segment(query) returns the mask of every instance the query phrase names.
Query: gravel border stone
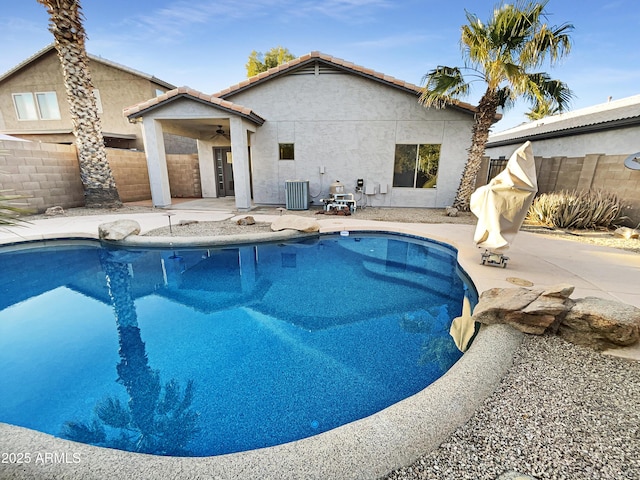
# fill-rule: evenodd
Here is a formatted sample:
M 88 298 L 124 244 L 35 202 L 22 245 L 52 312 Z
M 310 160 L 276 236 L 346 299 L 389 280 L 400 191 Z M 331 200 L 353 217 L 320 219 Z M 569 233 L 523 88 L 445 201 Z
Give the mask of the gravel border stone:
M 514 363 L 498 387 L 471 419 L 436 449 L 424 455 L 412 465 L 398 470 L 384 478 L 391 480 L 427 479 L 440 480 L 493 480 L 510 471 L 540 479 L 569 480 L 640 480 L 640 363 L 601 354 L 590 349 L 574 345 L 554 336 L 526 336 L 515 356 Z

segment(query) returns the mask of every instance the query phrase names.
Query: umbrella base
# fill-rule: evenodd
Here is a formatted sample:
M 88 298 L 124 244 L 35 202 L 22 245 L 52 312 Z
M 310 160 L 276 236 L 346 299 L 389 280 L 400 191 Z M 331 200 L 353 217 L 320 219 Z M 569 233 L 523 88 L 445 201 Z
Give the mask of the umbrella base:
M 509 258 L 504 255 L 500 253 L 495 253 L 488 250 L 484 250 L 486 251 L 481 254 L 481 264 L 506 268 Z

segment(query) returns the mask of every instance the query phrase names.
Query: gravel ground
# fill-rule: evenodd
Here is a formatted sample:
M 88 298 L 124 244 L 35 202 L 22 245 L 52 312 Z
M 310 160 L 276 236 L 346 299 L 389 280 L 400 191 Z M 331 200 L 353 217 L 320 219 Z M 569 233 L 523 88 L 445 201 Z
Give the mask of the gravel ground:
M 627 480 L 640 480 L 640 363 L 601 354 L 589 349 L 570 344 L 555 336 L 527 336 L 516 354 L 514 364 L 497 389 L 471 419 L 436 450 L 426 454 L 412 465 L 394 472 L 385 478 L 389 480 L 426 479 L 443 480 L 492 480 L 511 470 L 538 479 L 594 480 L 598 479 Z
M 429 479 L 442 480 L 525 478 L 560 480 L 640 480 L 640 363 L 606 355 L 568 343 L 554 336 L 527 336 L 514 358 L 514 364 L 496 390 L 470 420 L 437 449 L 426 454 L 410 466 L 393 472 L 385 478 L 389 480 Z M 475 224 L 476 220 L 472 214 L 463 214 L 458 217 L 447 217 L 442 210 L 416 209 L 367 208 L 356 212 L 355 218 L 404 222 Z M 524 225 L 523 230 L 570 240 L 619 248 L 640 254 L 640 241 L 615 238 L 610 232 L 587 231 L 569 232 Z M 219 235 L 269 230 L 269 224 L 260 222 L 251 226 L 239 226 L 232 220 L 218 222 L 206 222 L 184 226 L 174 226 L 173 235 Z M 275 208 L 263 207 L 250 214 L 280 214 Z M 98 213 L 89 209 L 71 209 L 66 215 L 77 215 Z M 145 207 L 125 207 L 117 213 L 145 211 Z M 155 235 L 169 235 L 168 227 L 147 233 Z M 316 215 L 315 210 L 291 213 L 302 215 Z M 512 472 L 528 476 L 521 477 Z

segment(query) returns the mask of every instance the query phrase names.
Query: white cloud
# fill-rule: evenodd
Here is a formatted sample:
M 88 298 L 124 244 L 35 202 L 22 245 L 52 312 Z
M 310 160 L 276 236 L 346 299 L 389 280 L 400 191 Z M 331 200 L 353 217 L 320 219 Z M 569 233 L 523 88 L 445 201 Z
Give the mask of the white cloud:
M 359 23 L 372 20 L 379 11 L 392 5 L 388 0 L 329 0 L 317 1 L 305 0 L 301 1 L 291 0 L 247 0 L 241 3 L 236 0 L 222 0 L 214 2 L 177 0 L 146 14 L 130 17 L 123 21 L 136 37 L 161 36 L 163 41 L 168 42 L 185 37 L 190 34 L 190 29 L 208 25 L 224 27 L 225 23 L 231 20 L 246 20 L 249 32 L 253 22 L 259 22 L 267 18 L 283 21 L 321 16 L 347 23 Z

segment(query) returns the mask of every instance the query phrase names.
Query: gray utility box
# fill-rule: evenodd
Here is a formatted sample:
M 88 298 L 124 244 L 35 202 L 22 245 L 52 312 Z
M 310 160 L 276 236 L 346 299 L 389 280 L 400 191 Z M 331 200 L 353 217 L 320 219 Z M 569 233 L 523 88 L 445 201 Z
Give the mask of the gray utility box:
M 285 182 L 286 206 L 286 210 L 308 210 L 309 206 L 309 180 L 288 180 Z

